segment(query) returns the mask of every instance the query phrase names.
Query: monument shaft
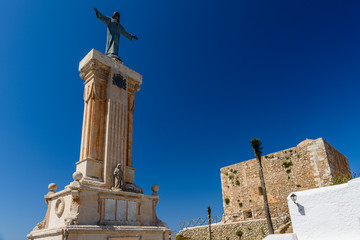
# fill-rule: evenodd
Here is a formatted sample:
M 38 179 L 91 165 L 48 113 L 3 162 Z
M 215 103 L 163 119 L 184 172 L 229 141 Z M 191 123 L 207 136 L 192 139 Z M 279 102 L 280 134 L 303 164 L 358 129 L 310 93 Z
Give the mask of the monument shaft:
M 79 67 L 80 75 L 85 80 L 84 99 L 84 115 L 80 159 L 77 165 L 77 170 L 81 172 L 84 176 L 84 181 L 87 179 L 89 184 L 94 184 L 100 186 L 109 187 L 113 184 L 112 173 L 118 162 L 122 165 L 125 178 L 127 183 L 134 184 L 134 168 L 132 168 L 132 128 L 135 103 L 135 94 L 140 88 L 142 81 L 142 76 L 128 68 L 119 62 L 113 60 L 94 50 L 92 50 L 81 62 Z
M 153 195 L 144 195 L 141 190 L 134 182 L 134 169 L 132 165 L 132 149 L 133 119 L 135 104 L 135 93 L 139 91 L 143 76 L 123 65 L 121 62 L 92 49 L 79 64 L 80 75 L 84 81 L 84 107 L 83 124 L 81 141 L 80 158 L 76 165 L 77 170 L 73 175 L 74 180 L 63 190 L 56 192 L 56 184 L 52 183 L 48 187 L 50 192 L 45 195 L 47 210 L 44 220 L 38 224 L 27 237 L 30 240 L 81 240 L 85 239 L 108 240 L 168 240 L 170 230 L 162 221 L 157 218 L 156 209 L 159 199 L 157 192 L 159 188 L 156 184 L 152 186 Z

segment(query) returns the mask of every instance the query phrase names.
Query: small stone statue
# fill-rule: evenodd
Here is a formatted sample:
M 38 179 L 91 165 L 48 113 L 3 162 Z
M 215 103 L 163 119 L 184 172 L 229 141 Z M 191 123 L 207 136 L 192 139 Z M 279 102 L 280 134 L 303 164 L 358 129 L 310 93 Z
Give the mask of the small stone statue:
M 114 185 L 113 189 L 124 190 L 125 184 L 124 186 L 123 172 L 121 168 L 121 164 L 119 162 L 116 167 L 113 173 L 114 175 Z
M 114 12 L 113 16 L 109 17 L 105 16 L 99 12 L 95 7 L 94 9 L 96 13 L 96 17 L 106 24 L 107 26 L 107 37 L 106 50 L 105 55 L 107 55 L 120 61 L 121 61 L 120 57 L 118 56 L 118 52 L 120 36 L 121 34 L 128 38 L 130 40 L 134 39 L 138 40 L 137 36 L 133 35 L 125 30 L 125 29 L 119 22 L 120 16 L 119 12 Z

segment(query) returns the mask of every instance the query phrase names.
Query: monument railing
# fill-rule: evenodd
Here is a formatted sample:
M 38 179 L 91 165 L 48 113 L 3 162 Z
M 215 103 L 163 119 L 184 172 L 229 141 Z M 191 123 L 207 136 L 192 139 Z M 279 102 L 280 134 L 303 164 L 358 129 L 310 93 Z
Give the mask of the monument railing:
M 237 221 L 243 221 L 246 219 L 239 219 L 242 213 L 235 213 L 231 214 L 211 216 L 211 224 L 216 224 L 220 222 L 224 222 L 225 223 L 229 221 L 231 222 L 237 219 Z M 182 222 L 180 222 L 180 230 L 183 229 L 192 227 L 208 225 L 208 217 L 202 217 L 204 218 L 199 218 L 186 221 Z M 281 219 L 282 222 L 285 223 L 289 221 L 289 216 L 288 212 L 276 207 L 272 208 L 270 208 L 271 216 L 277 218 Z M 255 220 L 257 219 L 249 218 L 245 220 Z
M 180 229 L 188 228 L 191 227 L 207 225 L 208 223 L 208 217 L 202 217 L 204 218 L 199 218 L 186 221 L 182 222 L 180 222 Z M 212 224 L 216 223 L 221 222 L 223 215 L 217 215 L 215 216 L 211 216 L 211 224 Z

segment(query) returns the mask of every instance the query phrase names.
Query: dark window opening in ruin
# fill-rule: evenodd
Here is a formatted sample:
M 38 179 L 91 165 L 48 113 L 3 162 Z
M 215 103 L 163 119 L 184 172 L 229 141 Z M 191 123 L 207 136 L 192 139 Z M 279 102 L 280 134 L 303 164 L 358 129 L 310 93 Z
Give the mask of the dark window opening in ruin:
M 258 187 L 258 193 L 261 197 L 263 194 L 262 187 Z
M 252 218 L 252 211 L 248 210 L 250 211 L 244 211 L 244 217 L 245 219 Z

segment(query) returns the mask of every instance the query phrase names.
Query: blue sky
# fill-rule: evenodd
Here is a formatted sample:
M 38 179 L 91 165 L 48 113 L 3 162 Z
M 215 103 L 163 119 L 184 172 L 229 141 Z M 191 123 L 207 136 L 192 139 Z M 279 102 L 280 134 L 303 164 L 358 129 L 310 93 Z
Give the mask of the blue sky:
M 207 206 L 211 206 L 214 215 L 223 214 L 219 168 L 253 158 L 250 139 L 256 136 L 262 140 L 265 154 L 295 146 L 304 139 L 322 137 L 349 158 L 351 169 L 359 173 L 360 166 L 359 134 L 360 44 L 360 1 L 279 1 L 261 0 L 213 1 L 209 0 L 183 1 L 46 1 L 2 0 L 0 22 L 0 65 L 1 71 L 0 104 L 0 140 L 2 164 L 0 178 L 1 199 L 0 240 L 23 239 L 45 215 L 46 207 L 43 197 L 50 182 L 55 182 L 60 190 L 71 181 L 79 156 L 83 108 L 83 81 L 78 74 L 78 62 L 93 48 L 104 52 L 106 39 L 106 26 L 95 17 L 94 7 L 107 16 L 118 10 L 121 14 L 120 21 L 127 30 L 140 38 L 137 42 L 121 38 L 119 53 L 125 64 L 143 75 L 142 90 L 137 94 L 134 124 L 134 153 L 135 181 L 147 194 L 151 194 L 151 185 L 155 183 L 160 186 L 159 195 L 158 216 L 174 230 L 178 230 L 180 221 L 206 216 Z

